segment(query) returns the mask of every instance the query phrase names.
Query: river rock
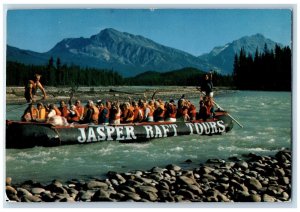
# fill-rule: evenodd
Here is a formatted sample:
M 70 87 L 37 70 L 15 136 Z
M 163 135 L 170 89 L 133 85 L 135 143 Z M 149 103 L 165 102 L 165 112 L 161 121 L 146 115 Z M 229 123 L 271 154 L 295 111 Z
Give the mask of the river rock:
M 126 192 L 131 192 L 135 193 L 135 191 L 136 193 L 135 188 L 132 187 L 127 185 L 122 184 L 120 185 L 117 187 L 116 186 L 116 190 L 121 191 L 119 192 L 123 192 L 121 193 L 128 191 Z
M 174 198 L 168 190 L 159 190 L 158 195 L 160 200 L 162 201 L 173 202 L 175 201 Z
M 177 193 L 178 195 L 182 195 L 185 199 L 192 200 L 190 199 L 195 199 L 195 197 L 193 193 L 192 192 L 185 189 L 180 189 Z
M 165 181 L 159 181 L 159 185 L 158 183 L 157 187 L 160 191 L 161 190 L 169 190 L 170 188 L 168 183 L 164 180 Z
M 247 162 L 245 161 L 239 161 L 237 162 L 236 162 L 234 167 L 241 168 L 243 170 L 249 169 L 247 168 L 249 167 Z
M 54 202 L 55 200 L 55 199 L 52 194 L 47 193 L 43 192 L 40 194 L 42 201 L 47 202 Z
M 290 181 L 288 177 L 283 177 L 278 179 L 281 181 L 278 181 L 284 185 L 288 185 L 290 182 Z
M 163 174 L 165 170 L 166 171 L 167 170 L 159 167 L 154 167 L 150 170 L 152 171 L 150 172 Z
M 85 201 L 90 201 L 92 196 L 94 195 L 95 191 L 88 190 L 86 191 L 83 190 L 79 192 L 77 198 L 78 200 Z
M 136 181 L 147 184 L 150 184 L 154 181 L 151 179 L 142 177 L 138 177 L 137 176 Z
M 156 181 L 160 181 L 160 180 L 164 179 L 162 175 L 159 173 L 153 173 L 149 175 L 150 178 Z
M 156 193 L 159 191 L 157 189 L 151 186 L 140 186 L 135 189 L 139 192 L 151 192 Z
M 252 179 L 251 177 L 248 181 L 249 186 L 250 186 L 254 189 L 258 190 L 262 189 L 262 185 L 259 181 L 259 180 L 256 179 L 252 177 Z
M 261 196 L 258 194 L 251 194 L 250 197 L 250 201 L 253 202 L 261 202 Z
M 194 193 L 194 194 L 198 196 L 203 194 L 203 191 L 198 187 L 200 186 L 194 185 L 187 185 L 186 188 L 188 190 Z
M 235 200 L 238 202 L 248 202 L 249 200 L 250 195 L 249 192 L 243 191 L 242 191 L 239 190 L 235 192 Z
M 155 193 L 150 191 L 144 190 L 139 190 L 139 193 L 138 193 L 141 197 L 151 201 L 156 201 L 158 197 L 159 196 Z
M 216 179 L 217 178 L 209 174 L 203 174 L 202 176 L 203 178 L 201 179 L 205 178 L 209 180 L 207 181 L 215 181 Z
M 170 164 L 166 166 L 166 169 L 171 170 L 175 170 L 173 171 L 177 172 L 181 170 L 181 167 L 174 164 Z
M 106 183 L 98 181 L 92 180 L 88 182 L 87 185 L 87 189 L 89 190 L 98 188 L 103 189 L 108 189 L 108 185 Z
M 178 181 L 181 185 L 181 183 L 188 185 L 191 185 L 198 184 L 194 179 L 184 176 L 180 176 L 179 178 L 178 176 Z
M 124 177 L 119 174 L 116 174 L 115 176 L 120 184 L 127 182 L 126 181 Z
M 200 169 L 200 173 L 203 174 L 208 174 L 214 171 L 215 169 L 211 167 L 207 166 L 202 166 Z
M 95 192 L 95 194 L 91 197 L 91 201 L 112 201 L 112 199 L 110 199 L 110 194 L 106 191 L 102 189 L 99 189 L 99 190 Z
M 32 194 L 39 194 L 46 191 L 45 190 L 44 188 L 32 188 L 31 191 Z
M 23 188 L 17 188 L 18 195 L 21 196 L 32 196 L 32 192 L 31 194 L 27 189 Z
M 275 202 L 276 200 L 274 197 L 267 194 L 264 194 L 263 197 L 263 202 Z
M 137 201 L 141 200 L 141 199 L 140 195 L 133 192 L 129 192 L 125 193 L 125 195 L 124 200 L 128 200 L 131 199 L 135 201 Z

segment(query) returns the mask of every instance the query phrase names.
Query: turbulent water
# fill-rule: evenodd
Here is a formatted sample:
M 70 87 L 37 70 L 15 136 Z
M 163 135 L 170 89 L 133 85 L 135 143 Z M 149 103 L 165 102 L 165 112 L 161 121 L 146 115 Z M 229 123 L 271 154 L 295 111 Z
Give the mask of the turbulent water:
M 243 129 L 236 124 L 232 130 L 228 133 L 223 135 L 205 136 L 196 136 L 198 135 L 180 137 L 157 139 L 150 142 L 138 144 L 124 144 L 116 142 L 106 142 L 83 145 L 76 145 L 53 147 L 49 148 L 43 147 L 38 147 L 27 149 L 6 149 L 6 176 L 12 177 L 14 182 L 21 182 L 27 180 L 32 180 L 42 182 L 48 182 L 54 179 L 66 180 L 73 179 L 86 179 L 94 177 L 104 177 L 108 171 L 112 171 L 123 172 L 142 169 L 147 170 L 155 166 L 159 166 L 163 167 L 171 163 L 177 164 L 184 167 L 188 164 L 184 162 L 188 159 L 193 161 L 188 166 L 196 166 L 211 158 L 227 159 L 234 156 L 239 157 L 250 152 L 262 155 L 272 155 L 282 148 L 292 148 L 292 142 L 291 136 L 292 130 L 291 115 L 291 93 L 287 92 L 260 92 L 239 91 L 216 97 L 215 101 L 225 109 L 243 125 Z M 16 112 L 17 108 L 21 106 L 8 105 L 6 118 L 11 119 L 18 120 L 22 112 Z M 197 104 L 197 99 L 192 100 Z

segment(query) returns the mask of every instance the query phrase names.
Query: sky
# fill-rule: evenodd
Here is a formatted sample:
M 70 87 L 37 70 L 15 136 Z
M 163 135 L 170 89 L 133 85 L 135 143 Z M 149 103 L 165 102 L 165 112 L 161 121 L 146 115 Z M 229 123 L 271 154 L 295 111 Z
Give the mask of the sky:
M 210 52 L 215 46 L 221 46 L 240 38 L 244 36 L 248 36 L 260 33 L 274 41 L 287 45 L 291 45 L 291 25 L 292 11 L 288 9 L 197 9 L 193 8 L 189 9 L 105 9 L 8 9 L 6 19 L 6 36 L 7 44 L 18 48 L 41 52 L 45 52 L 51 49 L 57 43 L 65 38 L 74 38 L 83 37 L 87 38 L 98 33 L 105 28 L 113 28 L 120 31 L 143 36 L 161 44 L 185 51 L 196 56 Z

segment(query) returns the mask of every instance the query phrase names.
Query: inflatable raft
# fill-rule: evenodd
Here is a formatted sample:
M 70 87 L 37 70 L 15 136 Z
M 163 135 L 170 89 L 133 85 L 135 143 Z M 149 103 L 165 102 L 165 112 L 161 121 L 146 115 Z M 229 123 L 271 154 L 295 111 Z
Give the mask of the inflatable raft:
M 233 127 L 233 120 L 224 112 L 217 112 L 215 118 L 206 121 L 182 122 L 150 122 L 121 125 L 92 125 L 82 124 L 66 126 L 55 126 L 45 123 L 10 121 L 6 121 L 6 148 L 30 148 L 36 146 L 53 146 L 77 144 L 85 144 L 106 141 L 133 142 L 143 142 L 158 138 L 173 137 L 187 135 L 208 135 L 221 134 L 230 131 Z

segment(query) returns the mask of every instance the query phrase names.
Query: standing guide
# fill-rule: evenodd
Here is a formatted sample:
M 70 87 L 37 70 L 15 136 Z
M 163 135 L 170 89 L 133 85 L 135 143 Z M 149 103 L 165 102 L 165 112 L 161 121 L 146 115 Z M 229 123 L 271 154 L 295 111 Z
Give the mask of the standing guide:
M 43 95 L 43 100 L 47 98 L 47 96 L 44 88 L 40 82 L 41 75 L 37 74 L 34 75 L 34 80 L 29 80 L 27 85 L 25 87 L 25 93 L 24 95 L 27 102 L 30 103 L 35 102 L 35 96 L 38 88 L 39 89 L 42 91 Z

